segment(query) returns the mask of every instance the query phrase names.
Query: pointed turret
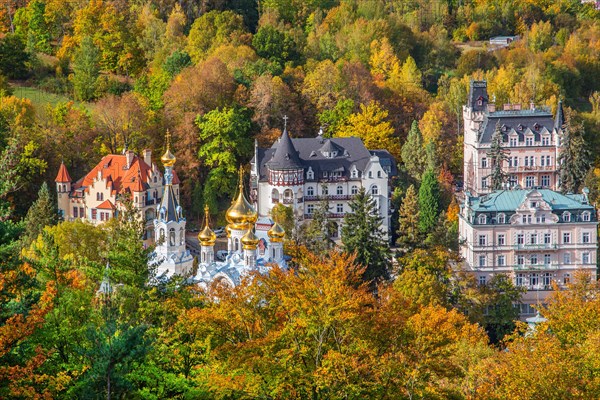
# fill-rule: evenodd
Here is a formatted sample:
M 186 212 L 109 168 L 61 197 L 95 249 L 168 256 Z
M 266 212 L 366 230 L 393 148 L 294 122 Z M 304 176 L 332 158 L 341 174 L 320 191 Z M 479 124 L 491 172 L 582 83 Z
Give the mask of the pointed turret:
M 71 183 L 72 181 L 70 176 L 65 165 L 62 161 L 57 175 L 55 179 L 56 184 L 57 183 Z
M 286 127 L 281 136 L 276 143 L 272 146 L 275 150 L 271 159 L 266 164 L 269 169 L 274 170 L 293 170 L 302 169 L 303 165 L 297 151 L 294 146 Z
M 563 106 L 561 100 L 559 100 L 556 113 L 554 127 L 556 131 L 560 131 L 565 123 L 565 119 Z

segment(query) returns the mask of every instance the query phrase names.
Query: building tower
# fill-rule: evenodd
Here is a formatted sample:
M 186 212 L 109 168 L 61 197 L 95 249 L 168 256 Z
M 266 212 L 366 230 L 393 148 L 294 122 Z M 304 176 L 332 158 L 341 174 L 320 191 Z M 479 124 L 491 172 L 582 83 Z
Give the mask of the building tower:
M 57 201 L 58 211 L 60 215 L 64 217 L 64 216 L 68 215 L 70 204 L 69 199 L 69 195 L 71 191 L 71 183 L 72 181 L 66 167 L 62 161 L 55 181 L 57 190 Z
M 467 105 L 463 105 L 464 137 L 464 169 L 463 174 L 465 191 L 470 191 L 474 189 L 475 185 L 475 170 L 478 166 L 480 161 L 478 155 L 477 149 L 478 145 L 478 133 L 488 107 L 489 100 L 486 81 L 477 81 L 471 80 Z
M 243 247 L 244 265 L 248 270 L 252 270 L 256 269 L 257 263 L 257 247 L 260 240 L 253 232 L 253 226 L 250 226 L 248 230 L 245 235 L 241 238 L 241 242 Z
M 228 249 L 230 254 L 236 253 L 242 256 L 242 244 L 241 240 L 256 223 L 258 215 L 246 198 L 244 193 L 243 176 L 243 170 L 240 165 L 239 175 L 238 196 L 226 213 L 226 219 L 228 222 L 227 230 L 228 234 Z
M 271 252 L 270 256 L 273 261 L 276 262 L 283 260 L 283 240 L 285 236 L 285 232 L 283 228 L 282 228 L 276 221 L 267 233 L 270 240 L 271 246 Z
M 165 181 L 164 194 L 161 202 L 157 209 L 157 217 L 154 221 L 154 226 L 156 249 L 156 261 L 158 265 L 157 275 L 161 275 L 165 273 L 169 276 L 174 274 L 183 275 L 191 271 L 193 257 L 186 248 L 185 241 L 185 231 L 186 221 L 183 215 L 182 209 L 178 202 L 177 197 L 172 185 L 173 177 L 173 167 L 176 161 L 176 158 L 170 149 L 170 134 L 167 130 L 166 141 L 167 141 L 165 154 L 160 158 L 165 168 L 164 177 Z
M 216 240 L 216 235 L 209 226 L 209 209 L 208 205 L 205 205 L 205 225 L 202 231 L 198 234 L 198 238 L 201 246 L 201 256 L 200 263 L 205 264 L 211 264 L 214 260 L 214 247 Z

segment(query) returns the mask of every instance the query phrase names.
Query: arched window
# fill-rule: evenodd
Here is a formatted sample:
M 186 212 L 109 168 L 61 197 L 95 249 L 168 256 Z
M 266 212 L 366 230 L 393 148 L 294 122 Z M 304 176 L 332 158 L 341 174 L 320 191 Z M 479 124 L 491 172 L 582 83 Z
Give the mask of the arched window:
M 481 224 L 486 224 L 487 220 L 487 219 L 486 215 L 482 215 L 484 214 L 480 215 L 479 215 L 478 219 L 478 223 Z
M 353 185 L 351 189 L 351 193 L 352 195 L 356 195 L 358 192 L 358 187 L 357 185 Z
M 339 195 L 343 195 L 343 187 L 340 185 L 338 185 L 336 189 L 336 194 Z
M 155 175 L 153 179 L 153 182 L 156 183 L 157 183 L 157 176 Z
M 371 195 L 378 195 L 379 193 L 378 187 L 377 185 L 373 185 L 371 188 Z
M 274 203 L 278 203 L 279 201 L 279 194 L 278 190 L 274 188 L 272 191 L 271 198 L 272 196 L 272 202 Z
M 381 171 L 377 171 L 377 177 L 380 178 L 382 177 L 382 172 Z
M 179 232 L 180 238 L 179 244 L 182 245 L 184 244 L 185 237 L 184 230 L 183 228 L 180 228 L 180 234 Z
M 239 251 L 239 239 L 237 238 L 235 238 L 234 243 L 234 248 L 236 252 Z
M 500 224 L 504 224 L 505 222 L 505 214 L 501 213 L 499 215 L 498 213 L 497 219 L 497 223 Z
M 175 246 L 176 240 L 175 230 L 174 228 L 170 228 L 169 233 L 169 245 L 171 246 Z
M 313 196 L 314 194 L 314 188 L 312 186 L 308 186 L 310 187 L 307 187 L 307 195 L 309 196 Z
M 164 228 L 161 228 L 160 230 L 159 241 L 160 243 L 164 243 L 165 237 L 165 232 Z
M 570 212 L 566 211 L 562 214 L 563 223 L 564 222 L 570 222 L 571 220 L 571 216 Z
M 351 178 L 353 178 L 353 179 L 358 177 L 358 172 L 356 168 L 354 166 L 351 172 Z
M 582 213 L 582 220 L 585 222 L 589 222 L 590 220 L 590 212 L 586 211 Z
M 206 262 L 206 254 L 204 251 L 202 254 L 202 261 L 203 263 Z
M 309 168 L 309 170 L 307 172 L 307 179 L 311 180 L 314 179 L 314 173 L 312 169 L 313 168 Z

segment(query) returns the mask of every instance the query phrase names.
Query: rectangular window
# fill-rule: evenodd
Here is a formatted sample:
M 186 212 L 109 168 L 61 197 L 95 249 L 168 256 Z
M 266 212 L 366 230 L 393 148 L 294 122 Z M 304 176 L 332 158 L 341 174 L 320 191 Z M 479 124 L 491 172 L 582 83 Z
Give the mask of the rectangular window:
M 563 281 L 565 285 L 569 284 L 570 282 L 570 277 L 571 277 L 569 273 L 565 273 L 563 276 Z
M 484 255 L 480 255 L 479 258 L 479 266 L 481 267 L 485 267 L 486 265 L 486 256 Z
M 532 188 L 534 186 L 535 182 L 535 177 L 531 176 L 527 176 L 526 179 L 526 187 L 528 188 Z
M 499 255 L 497 259 L 497 265 L 500 266 L 505 266 L 505 256 L 503 255 Z
M 551 255 L 549 254 L 545 254 L 544 257 L 544 264 L 546 265 L 550 265 L 551 263 Z
M 524 256 L 522 255 L 518 255 L 517 258 L 517 265 L 524 265 Z
M 337 203 L 336 209 L 337 213 L 342 213 L 344 212 L 343 205 L 344 204 L 339 203 L 338 205 Z
M 516 286 L 524 286 L 524 274 L 516 274 L 515 283 Z
M 481 183 L 482 189 L 486 189 L 488 186 L 487 182 L 487 178 L 483 177 L 485 178 L 482 178 Z
M 563 256 L 563 263 L 567 265 L 571 264 L 571 254 L 569 253 L 564 253 Z
M 92 220 L 96 220 L 97 218 L 97 211 L 96 209 L 92 209 L 91 212 L 91 218 Z
M 541 186 L 545 187 L 549 187 L 550 185 L 550 176 L 548 175 L 545 175 L 541 176 Z
M 105 220 L 105 213 L 103 212 L 98 213 L 100 214 L 100 220 L 103 221 Z
M 517 138 L 513 137 L 511 137 L 510 140 L 510 146 L 512 147 L 516 147 L 517 145 Z
M 585 264 L 589 264 L 590 260 L 590 254 L 588 252 L 584 252 L 583 254 L 582 252 L 582 263 Z
M 486 276 L 482 275 L 480 275 L 479 278 L 479 285 L 484 286 L 486 283 Z
M 550 244 L 551 242 L 551 234 L 547 233 L 545 233 L 544 236 L 544 244 Z
M 546 156 L 546 166 L 551 166 L 551 156 L 547 155 L 549 156 Z
M 481 160 L 481 167 L 483 168 L 487 168 L 488 166 L 488 162 L 487 158 L 483 157 Z
M 82 206 L 81 208 L 80 206 L 79 211 L 80 218 L 84 218 L 85 216 L 84 208 Z
M 532 286 L 537 286 L 539 283 L 539 274 L 535 273 L 533 273 L 532 275 L 531 273 L 530 284 Z
M 530 264 L 533 265 L 537 265 L 538 263 L 538 256 L 536 254 L 532 254 L 530 257 Z
M 519 158 L 516 156 L 514 156 L 513 159 L 513 165 L 514 167 L 518 167 L 519 165 Z
M 538 243 L 537 238 L 538 240 L 537 234 L 530 234 L 530 244 L 534 245 Z
M 584 232 L 582 235 L 582 242 L 585 243 L 590 243 L 590 233 L 588 232 Z
M 498 237 L 498 245 L 500 246 L 504 246 L 505 244 L 505 235 L 503 234 L 499 234 Z
M 564 244 L 568 244 L 571 243 L 571 234 L 567 232 L 565 233 L 563 233 L 563 242 Z
M 524 235 L 522 234 L 517 234 L 517 244 L 521 245 L 524 244 Z
M 533 138 L 531 137 L 527 137 L 526 140 L 526 146 L 533 146 Z
M 328 195 L 328 188 L 327 186 L 323 186 L 322 189 L 322 194 L 324 195 Z
M 73 216 L 74 218 L 78 218 L 78 207 L 73 207 Z
M 550 143 L 549 137 L 545 136 L 546 137 L 542 137 L 542 145 L 544 146 L 548 146 Z
M 478 240 L 479 238 L 479 245 L 481 246 L 485 246 L 486 244 L 486 235 L 479 235 Z

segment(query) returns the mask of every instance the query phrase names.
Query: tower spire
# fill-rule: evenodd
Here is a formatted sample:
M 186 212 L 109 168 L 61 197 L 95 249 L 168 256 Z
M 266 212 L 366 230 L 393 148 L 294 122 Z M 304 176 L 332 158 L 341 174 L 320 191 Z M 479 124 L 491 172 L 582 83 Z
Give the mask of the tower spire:
M 171 135 L 169 130 L 167 129 L 165 137 L 166 137 L 166 150 L 161 159 L 162 162 L 165 167 L 173 167 L 176 161 L 176 157 L 175 156 L 171 151 Z
M 289 118 L 287 115 L 285 115 L 283 116 L 284 124 L 284 131 L 288 130 L 287 129 L 287 122 Z

